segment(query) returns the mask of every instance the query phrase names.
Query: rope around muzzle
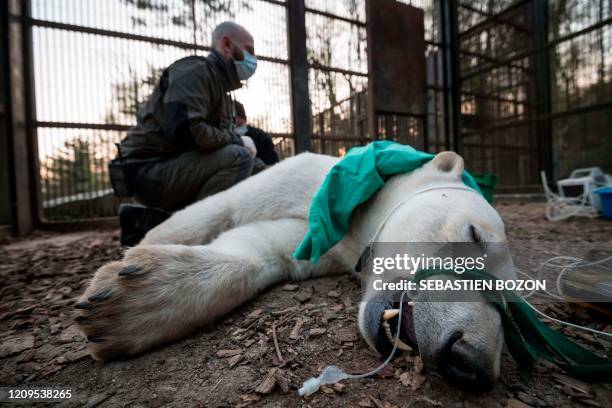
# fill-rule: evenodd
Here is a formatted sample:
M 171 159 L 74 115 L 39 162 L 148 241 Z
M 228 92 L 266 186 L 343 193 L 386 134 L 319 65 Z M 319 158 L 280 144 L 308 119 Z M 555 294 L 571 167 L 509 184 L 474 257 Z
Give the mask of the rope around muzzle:
M 539 320 L 530 305 L 516 292 L 508 290 L 499 291 L 481 291 L 487 301 L 493 304 L 501 316 L 505 342 L 510 353 L 515 361 L 522 367 L 532 367 L 538 357 L 549 361 L 580 380 L 591 382 L 612 382 L 612 359 L 601 357 L 574 342 L 564 335 Z M 433 269 L 418 271 L 413 279 L 417 283 L 437 275 L 448 275 L 459 276 L 454 270 Z M 477 270 L 467 270 L 461 274 L 462 278 L 495 282 L 501 280 L 486 272 Z

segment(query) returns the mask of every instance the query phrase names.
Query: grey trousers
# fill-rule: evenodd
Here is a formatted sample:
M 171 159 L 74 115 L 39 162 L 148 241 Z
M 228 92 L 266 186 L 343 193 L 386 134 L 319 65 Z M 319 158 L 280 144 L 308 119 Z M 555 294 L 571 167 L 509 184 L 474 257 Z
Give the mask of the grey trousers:
M 254 167 L 262 167 L 250 155 L 248 151 L 242 146 L 231 144 L 210 152 L 204 152 L 197 150 L 187 152 L 165 161 L 142 165 L 136 172 L 133 182 L 135 189 L 135 199 L 142 204 L 172 212 L 176 211 L 204 198 L 229 188 L 252 174 Z

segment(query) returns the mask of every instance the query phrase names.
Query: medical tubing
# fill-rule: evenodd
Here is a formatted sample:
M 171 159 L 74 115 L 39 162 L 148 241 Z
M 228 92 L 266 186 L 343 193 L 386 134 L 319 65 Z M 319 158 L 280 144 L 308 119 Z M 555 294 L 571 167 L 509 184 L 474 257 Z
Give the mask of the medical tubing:
M 471 188 L 466 186 L 452 185 L 436 185 L 419 190 L 411 194 L 400 201 L 395 205 L 391 209 L 382 220 L 371 239 L 369 241 L 367 247 L 369 248 L 368 257 L 365 262 L 369 261 L 371 257 L 373 249 L 373 245 L 376 240 L 382 231 L 387 222 L 396 211 L 398 209 L 411 199 L 420 194 L 431 191 L 443 189 L 448 190 L 460 190 L 469 191 L 480 195 L 477 191 Z
M 568 269 L 576 267 L 584 267 L 602 264 L 608 261 L 612 260 L 612 256 L 603 259 L 598 261 L 590 262 L 586 262 L 580 258 L 560 255 L 551 258 L 541 264 L 535 277 L 540 281 L 543 275 L 544 267 L 548 266 L 561 269 L 561 271 L 556 280 L 557 291 L 561 294 L 561 297 L 547 290 L 543 291 L 552 297 L 559 300 L 565 300 L 564 294 L 561 285 L 562 278 Z M 534 288 L 524 295 L 520 295 L 525 299 L 530 297 L 538 291 Z M 516 271 L 520 274 L 531 279 L 531 275 L 528 274 L 515 267 Z M 570 263 L 561 264 L 553 262 L 558 260 L 565 261 L 569 261 Z
M 567 219 L 573 216 L 584 216 L 592 218 L 596 217 L 598 215 L 598 211 L 591 205 L 586 205 L 590 195 L 586 191 L 578 197 L 562 197 L 556 194 L 551 191 L 546 180 L 546 175 L 543 170 L 540 174 L 542 181 L 544 191 L 547 201 L 545 209 L 546 216 L 549 221 L 555 222 Z
M 334 384 L 345 379 L 358 379 L 368 377 L 377 373 L 389 364 L 396 352 L 401 327 L 403 304 L 403 299 L 407 292 L 408 291 L 403 291 L 400 298 L 398 321 L 397 324 L 397 330 L 395 336 L 393 348 L 386 360 L 378 367 L 368 372 L 360 374 L 350 374 L 346 373 L 336 366 L 332 365 L 326 367 L 318 377 L 313 377 L 305 381 L 302 387 L 297 391 L 300 397 L 308 396 L 318 391 L 321 385 L 328 384 Z
M 368 377 L 375 374 L 388 365 L 395 354 L 399 337 L 401 327 L 403 304 L 403 299 L 408 291 L 403 291 L 400 298 L 399 312 L 396 332 L 392 351 L 384 362 L 376 368 L 368 372 L 360 374 L 348 374 L 338 367 L 333 365 L 327 366 L 318 377 L 312 377 L 304 382 L 302 387 L 298 391 L 299 397 L 309 396 L 318 391 L 321 385 L 328 384 L 334 384 L 345 379 L 358 379 Z M 537 275 L 538 278 L 542 275 L 544 266 L 550 266 L 563 269 L 557 279 L 557 289 L 561 295 L 563 293 L 560 286 L 561 278 L 567 269 L 576 266 L 588 266 L 602 263 L 611 259 L 612 257 L 608 257 L 603 260 L 585 264 L 583 259 L 564 256 L 558 256 L 550 259 L 541 265 Z M 410 195 L 393 206 L 383 219 L 379 226 L 376 230 L 368 245 L 369 248 L 368 261 L 371 256 L 373 249 L 373 244 L 376 240 L 389 219 L 395 212 L 398 209 L 415 196 L 425 192 L 441 189 L 448 189 L 465 190 L 476 192 L 475 190 L 464 186 L 455 186 L 443 185 L 441 186 L 434 186 L 420 190 Z M 537 313 L 546 318 L 561 324 L 579 329 L 583 329 L 592 333 L 612 338 L 612 334 L 563 321 L 552 317 L 539 310 L 525 299 L 536 293 L 534 290 L 522 297 L 526 304 Z M 550 262 L 561 259 L 574 261 L 574 263 L 562 265 Z M 545 292 L 556 298 L 564 299 L 547 291 Z M 519 273 L 528 277 L 530 276 L 516 268 Z
M 561 269 L 561 271 L 557 277 L 556 282 L 557 290 L 562 296 L 558 296 L 546 290 L 544 291 L 554 298 L 561 300 L 565 300 L 564 294 L 562 288 L 562 278 L 570 268 L 598 265 L 606 262 L 612 260 L 612 256 L 603 259 L 598 261 L 586 262 L 583 259 L 569 256 L 555 256 L 542 263 L 538 272 L 536 279 L 540 280 L 543 274 L 543 270 L 545 266 Z M 612 334 L 561 320 L 550 316 L 538 309 L 526 300 L 536 292 L 536 288 L 526 294 L 522 296 L 528 306 L 541 316 L 560 324 L 570 327 L 587 331 L 597 335 L 612 338 Z M 520 274 L 527 277 L 531 276 L 517 268 L 516 269 Z M 563 261 L 559 263 L 555 262 Z M 566 262 L 564 265 L 562 262 Z
M 610 338 L 612 339 L 612 333 L 605 332 L 579 325 L 564 321 L 550 316 L 539 310 L 525 299 L 523 299 L 527 305 L 537 313 L 546 318 L 550 320 L 558 323 L 564 325 L 578 329 L 581 329 L 599 335 Z

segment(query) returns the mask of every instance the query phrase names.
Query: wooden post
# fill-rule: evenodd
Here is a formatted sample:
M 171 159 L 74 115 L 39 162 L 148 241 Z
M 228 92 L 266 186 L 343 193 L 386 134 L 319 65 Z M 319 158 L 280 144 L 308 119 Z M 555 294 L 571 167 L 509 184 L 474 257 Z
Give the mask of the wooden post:
M 450 117 L 448 131 L 450 131 L 449 141 L 451 142 L 451 149 L 462 155 L 463 149 L 463 141 L 461 131 L 461 86 L 460 71 L 459 48 L 460 42 L 458 30 L 458 19 L 457 0 L 449 0 L 443 3 L 444 11 L 445 37 L 444 39 L 447 69 L 446 74 L 447 88 L 450 92 L 449 105 L 446 113 Z
M 366 34 L 367 42 L 368 64 L 368 80 L 367 103 L 367 135 L 370 140 L 375 140 L 379 139 L 379 133 L 378 114 L 376 106 L 373 85 L 374 80 L 372 76 L 372 68 L 371 64 L 372 58 L 371 56 L 373 44 L 373 28 L 371 22 L 371 0 L 366 0 Z
M 7 2 L 0 2 L 0 107 L 0 240 L 12 230 L 12 224 L 14 220 L 11 207 L 12 197 L 11 183 L 9 175 L 10 173 L 10 168 L 9 164 L 11 155 L 9 151 L 7 124 L 6 116 L 8 109 L 7 105 L 9 82 L 7 75 L 8 58 L 7 51 Z
M 306 47 L 305 7 L 304 0 L 288 0 L 287 5 L 287 19 L 290 66 L 291 95 L 292 101 L 293 129 L 296 153 L 307 151 L 310 149 L 310 141 L 312 132 L 311 113 L 309 94 L 308 63 Z
M 368 106 L 370 123 L 369 130 L 370 136 L 375 139 L 378 131 L 384 131 L 387 139 L 393 138 L 393 129 L 397 119 L 405 120 L 409 117 L 424 118 L 426 113 L 425 104 L 427 95 L 426 90 L 425 48 L 424 35 L 424 19 L 423 10 L 392 0 L 366 0 L 367 47 L 368 57 Z
M 549 7 L 548 0 L 534 0 L 531 7 L 533 34 L 533 48 L 541 50 L 532 56 L 532 63 L 534 68 L 535 82 L 535 100 L 539 102 L 536 104 L 535 113 L 539 119 L 536 124 L 538 156 L 539 170 L 544 170 L 549 178 L 553 179 L 559 176 L 554 174 L 552 126 L 549 116 L 551 112 L 550 70 L 550 50 L 547 46 L 548 40 L 548 13 Z
M 30 143 L 28 130 L 29 126 L 27 115 L 28 104 L 26 83 L 28 72 L 25 68 L 28 60 L 23 51 L 23 8 L 21 2 L 17 0 L 10 0 L 6 3 L 8 22 L 6 44 L 8 51 L 8 70 L 7 74 L 10 86 L 7 90 L 8 96 L 7 111 L 9 144 L 11 159 L 12 187 L 14 193 L 12 203 L 15 230 L 18 235 L 28 234 L 34 227 L 34 215 L 32 203 L 32 194 L 33 190 L 30 163 Z

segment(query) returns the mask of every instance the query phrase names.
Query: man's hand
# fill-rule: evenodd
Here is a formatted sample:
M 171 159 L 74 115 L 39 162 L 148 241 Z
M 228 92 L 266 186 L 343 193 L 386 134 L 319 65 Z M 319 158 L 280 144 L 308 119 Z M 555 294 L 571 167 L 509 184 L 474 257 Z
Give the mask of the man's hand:
M 254 158 L 257 154 L 257 150 L 253 140 L 248 136 L 241 136 L 245 147 Z

